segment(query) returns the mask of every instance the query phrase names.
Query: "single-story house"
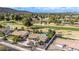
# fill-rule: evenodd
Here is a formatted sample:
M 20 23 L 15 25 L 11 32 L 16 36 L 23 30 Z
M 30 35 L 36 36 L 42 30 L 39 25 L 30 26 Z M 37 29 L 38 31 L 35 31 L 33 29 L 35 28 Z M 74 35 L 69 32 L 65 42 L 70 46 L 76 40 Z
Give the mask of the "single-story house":
M 76 26 L 79 26 L 79 22 L 74 22 L 75 27 Z
M 15 30 L 17 31 L 12 32 L 12 35 L 16 35 L 22 37 L 23 37 L 29 34 L 29 32 L 27 31 L 21 31 Z

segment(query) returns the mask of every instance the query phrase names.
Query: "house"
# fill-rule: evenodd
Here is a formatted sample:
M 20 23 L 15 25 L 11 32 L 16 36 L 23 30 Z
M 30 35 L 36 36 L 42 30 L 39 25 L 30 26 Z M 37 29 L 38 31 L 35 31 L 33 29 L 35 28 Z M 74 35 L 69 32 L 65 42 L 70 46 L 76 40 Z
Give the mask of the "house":
M 40 22 L 46 24 L 50 21 L 47 21 L 50 19 L 48 18 L 43 18 L 45 19 L 41 19 Z
M 21 31 L 15 30 L 17 31 L 12 32 L 12 35 L 16 35 L 22 37 L 26 36 L 30 33 L 27 31 Z
M 62 24 L 67 25 L 69 25 L 71 23 L 69 22 L 62 21 Z
M 74 25 L 79 26 L 79 22 L 74 22 Z

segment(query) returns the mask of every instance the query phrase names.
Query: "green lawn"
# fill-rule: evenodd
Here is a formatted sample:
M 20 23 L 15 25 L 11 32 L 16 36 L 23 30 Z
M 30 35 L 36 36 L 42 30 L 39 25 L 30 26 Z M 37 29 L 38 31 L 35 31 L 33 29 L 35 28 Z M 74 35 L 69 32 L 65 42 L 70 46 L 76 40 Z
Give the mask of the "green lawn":
M 18 36 L 12 35 L 7 36 L 6 38 L 8 41 L 17 42 L 21 40 L 22 39 Z
M 60 27 L 56 26 L 44 26 L 38 25 L 34 25 L 30 28 L 36 29 L 47 28 L 58 30 L 68 30 L 79 31 L 79 26 L 78 28 L 72 27 L 74 28 L 70 27 L 66 27 L 58 26 Z
M 57 26 L 44 26 L 38 25 L 34 25 L 30 27 L 34 29 L 35 29 L 48 28 L 58 30 L 70 30 L 79 31 L 79 28 L 77 27 L 69 27 Z M 12 28 L 16 28 L 16 26 L 19 30 L 22 26 L 23 27 L 26 29 L 28 28 L 22 24 L 23 23 L 19 21 L 15 22 L 17 21 L 12 21 L 12 23 L 9 21 L 0 21 L 0 25 L 2 25 L 6 27 L 7 24 L 9 24 Z
M 1 25 L 5 27 L 8 25 L 12 28 L 15 29 L 17 27 L 19 29 L 21 29 L 23 26 L 26 30 L 27 27 L 22 24 L 22 22 L 18 21 L 0 21 L 0 25 Z

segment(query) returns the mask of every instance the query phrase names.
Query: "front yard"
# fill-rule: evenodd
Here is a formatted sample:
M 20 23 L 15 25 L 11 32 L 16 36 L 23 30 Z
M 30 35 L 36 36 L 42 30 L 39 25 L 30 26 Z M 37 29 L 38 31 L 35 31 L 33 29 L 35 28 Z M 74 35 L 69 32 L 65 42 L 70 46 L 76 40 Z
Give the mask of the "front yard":
M 13 35 L 10 35 L 6 37 L 6 40 L 10 41 L 8 42 L 16 43 L 20 41 L 21 41 L 21 37 Z

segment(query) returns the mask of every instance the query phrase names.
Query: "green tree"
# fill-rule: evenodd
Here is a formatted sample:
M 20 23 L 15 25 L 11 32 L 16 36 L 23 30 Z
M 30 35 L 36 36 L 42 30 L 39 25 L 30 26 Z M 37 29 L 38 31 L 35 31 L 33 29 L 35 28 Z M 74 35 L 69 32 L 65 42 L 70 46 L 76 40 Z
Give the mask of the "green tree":
M 74 24 L 74 20 L 69 20 L 70 24 Z
M 24 25 L 27 26 L 32 26 L 33 25 L 32 22 L 31 18 L 27 18 L 29 19 L 25 19 L 23 22 Z
M 0 20 L 5 20 L 5 16 L 4 15 L 0 15 Z
M 53 30 L 49 29 L 47 35 L 50 40 L 55 34 L 56 33 L 55 30 L 51 31 Z
M 42 41 L 37 42 L 40 44 L 38 45 L 44 45 L 44 42 Z
M 15 36 L 13 39 L 14 42 L 16 43 L 20 41 L 21 41 L 21 40 L 20 36 Z
M 22 20 L 23 19 L 21 15 L 16 15 L 15 18 L 16 21 Z

